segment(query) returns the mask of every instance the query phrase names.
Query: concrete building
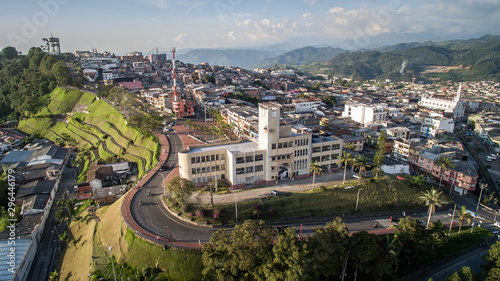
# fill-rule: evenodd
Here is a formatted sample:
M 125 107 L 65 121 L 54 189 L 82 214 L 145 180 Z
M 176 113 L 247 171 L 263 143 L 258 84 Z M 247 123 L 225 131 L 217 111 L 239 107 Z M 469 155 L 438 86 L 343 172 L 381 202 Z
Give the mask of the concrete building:
M 215 178 L 222 179 L 229 183 L 232 188 L 240 188 L 249 185 L 265 184 L 287 179 L 309 177 L 310 162 L 315 161 L 326 171 L 338 168 L 343 144 L 342 140 L 334 137 L 318 136 L 307 134 L 293 133 L 290 125 L 280 119 L 281 104 L 276 103 L 259 103 L 258 140 L 248 140 L 217 145 L 203 145 L 193 146 L 178 153 L 180 172 L 181 177 L 192 180 L 195 185 L 200 186 L 206 185 L 210 180 Z
M 342 117 L 350 117 L 354 121 L 361 124 L 363 126 L 379 121 L 385 121 L 388 113 L 384 110 L 388 107 L 386 104 L 371 105 L 359 104 L 345 104 L 344 110 L 342 113 Z
M 426 138 L 431 137 L 435 137 L 440 132 L 448 132 L 452 133 L 454 129 L 454 123 L 453 119 L 440 116 L 428 116 L 425 117 L 420 130 L 420 136 Z

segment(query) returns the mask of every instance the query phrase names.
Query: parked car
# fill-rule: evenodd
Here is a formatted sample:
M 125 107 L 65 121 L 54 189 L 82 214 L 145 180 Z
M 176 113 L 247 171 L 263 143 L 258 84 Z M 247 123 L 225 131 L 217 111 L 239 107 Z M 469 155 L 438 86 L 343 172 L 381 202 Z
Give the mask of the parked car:
M 496 222 L 495 221 L 494 226 L 500 228 L 500 222 Z
M 492 160 L 493 159 L 489 156 L 486 156 L 486 160 L 487 162 L 491 162 Z
M 496 160 L 497 158 L 498 157 L 494 154 L 492 154 L 489 156 L 493 159 L 491 160 Z

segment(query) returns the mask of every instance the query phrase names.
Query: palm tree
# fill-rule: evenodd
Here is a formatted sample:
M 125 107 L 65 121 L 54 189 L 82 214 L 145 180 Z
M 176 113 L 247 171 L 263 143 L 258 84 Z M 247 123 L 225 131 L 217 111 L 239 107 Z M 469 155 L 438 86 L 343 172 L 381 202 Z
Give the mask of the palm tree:
M 191 121 L 191 119 L 190 121 L 189 119 L 185 121 L 184 126 L 186 126 L 188 132 L 187 132 L 189 136 L 189 131 L 193 124 Z
M 462 207 L 459 213 L 459 229 L 458 234 L 460 234 L 462 226 L 463 226 L 464 221 L 468 221 L 467 222 L 469 226 L 473 218 L 471 214 L 467 212 L 467 210 L 465 206 L 462 206 Z
M 321 174 L 322 172 L 322 167 L 317 163 L 319 162 L 315 161 L 314 162 L 310 164 L 310 168 L 309 172 L 312 173 L 313 173 L 313 180 L 311 190 L 315 189 L 314 188 L 316 174 Z
M 439 157 L 436 163 L 441 167 L 441 175 L 440 179 L 439 188 L 441 187 L 442 180 L 444 176 L 444 173 L 451 168 L 453 168 L 455 167 L 452 160 L 449 158 L 445 156 L 440 156 L 442 157 Z
M 368 163 L 369 159 L 362 155 L 360 155 L 355 159 L 354 164 L 355 166 L 359 167 L 358 176 L 359 174 L 358 181 L 360 181 L 362 175 L 370 165 L 368 165 Z
M 342 156 L 340 156 L 339 155 L 340 161 L 345 166 L 344 171 L 343 183 L 345 183 L 346 174 L 347 166 L 352 163 L 354 159 L 352 155 L 352 153 L 349 153 L 345 151 L 344 150 Z
M 49 280 L 57 280 L 59 278 L 60 274 L 61 273 L 57 272 L 57 270 L 52 271 L 54 272 L 50 272 L 49 276 Z
M 57 209 L 55 213 L 55 216 L 58 222 L 61 223 L 64 219 L 65 215 L 63 210 L 61 209 Z
M 441 199 L 442 191 L 439 191 L 433 188 L 433 189 L 425 191 L 423 195 L 418 198 L 424 201 L 426 206 L 429 206 L 428 212 L 429 214 L 427 224 L 427 229 L 429 229 L 430 220 L 432 215 L 435 211 L 436 206 L 440 207 L 445 201 Z

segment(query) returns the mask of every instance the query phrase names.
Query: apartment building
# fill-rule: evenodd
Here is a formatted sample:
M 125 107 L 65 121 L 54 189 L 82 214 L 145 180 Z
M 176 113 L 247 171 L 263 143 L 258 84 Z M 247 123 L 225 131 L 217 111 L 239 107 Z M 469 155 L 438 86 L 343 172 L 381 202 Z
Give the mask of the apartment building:
M 431 137 L 435 137 L 440 132 L 448 132 L 452 133 L 454 129 L 454 122 L 452 118 L 448 118 L 440 116 L 428 116 L 425 117 L 421 126 L 420 132 L 420 136 L 426 138 Z
M 385 110 L 388 106 L 385 104 L 372 105 L 358 104 L 345 104 L 344 110 L 342 113 L 342 117 L 350 117 L 354 121 L 361 124 L 363 126 L 379 121 L 385 121 L 387 117 L 387 113 Z

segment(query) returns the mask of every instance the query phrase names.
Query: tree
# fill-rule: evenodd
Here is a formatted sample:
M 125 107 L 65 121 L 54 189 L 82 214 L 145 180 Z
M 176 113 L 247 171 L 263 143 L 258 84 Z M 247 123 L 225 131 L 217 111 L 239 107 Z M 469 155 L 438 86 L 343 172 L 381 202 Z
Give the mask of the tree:
M 11 60 L 17 57 L 18 56 L 18 52 L 15 47 L 9 46 L 2 48 L 2 55 L 5 59 L 10 60 Z
M 347 272 L 354 272 L 354 280 L 385 280 L 389 278 L 384 278 L 391 274 L 390 265 L 388 259 L 384 257 L 385 255 L 381 240 L 374 234 L 371 234 L 365 231 L 360 231 L 352 234 L 349 239 L 349 243 L 348 247 L 350 252 L 349 254 L 348 267 L 352 269 Z
M 309 173 L 313 173 L 313 180 L 311 190 L 315 189 L 314 188 L 316 174 L 321 174 L 322 172 L 322 167 L 317 163 L 319 162 L 315 161 L 310 164 L 310 166 Z
M 432 256 L 431 244 L 432 242 L 430 234 L 421 223 L 420 221 L 412 219 L 409 216 L 401 219 L 398 226 L 398 230 L 395 234 L 395 239 L 400 245 L 401 249 L 399 257 L 401 266 L 405 268 L 405 271 L 410 269 L 414 270 L 420 266 L 422 262 Z
M 443 193 L 442 191 L 439 191 L 433 188 L 434 189 L 424 191 L 422 196 L 419 197 L 420 200 L 424 201 L 425 205 L 429 206 L 428 211 L 429 216 L 428 217 L 427 225 L 427 229 L 429 229 L 430 222 L 432 214 L 434 214 L 436 206 L 440 207 L 445 202 L 441 197 Z
M 446 281 L 475 281 L 477 280 L 473 272 L 470 267 L 464 266 L 458 270 L 460 271 L 454 273 L 447 278 Z M 497 280 L 499 279 L 494 279 Z
M 166 187 L 167 190 L 172 193 L 172 197 L 175 201 L 181 205 L 184 204 L 185 200 L 191 193 L 194 188 L 194 184 L 189 180 L 179 177 L 181 176 L 176 176 L 169 181 Z
M 310 252 L 308 256 L 309 261 L 307 272 L 311 277 L 312 280 L 330 280 L 338 278 L 341 274 L 343 261 L 347 258 L 348 252 L 349 235 L 344 223 L 340 218 L 336 217 L 332 222 L 327 223 L 324 228 L 315 228 L 315 235 L 309 239 Z
M 451 168 L 454 168 L 453 162 L 450 158 L 445 156 L 440 156 L 442 157 L 439 157 L 436 163 L 441 167 L 441 174 L 440 179 L 439 188 L 441 187 L 441 183 L 444 176 L 444 173 Z
M 54 272 L 50 272 L 49 276 L 49 280 L 58 280 L 60 275 L 59 271 L 58 273 L 57 270 L 52 271 Z
M 272 241 L 276 236 L 276 232 L 262 221 L 258 221 L 247 220 L 242 224 L 236 226 L 231 234 L 224 230 L 220 230 L 214 233 L 209 242 L 202 247 L 202 260 L 205 267 L 203 271 L 203 275 L 219 280 L 247 280 L 258 279 L 263 280 L 265 275 L 264 270 L 265 264 L 272 255 Z
M 184 123 L 184 127 L 185 125 L 188 132 L 188 136 L 189 134 L 189 130 L 192 128 L 193 122 L 190 122 L 192 121 L 188 119 L 188 121 L 187 119 Z
M 354 160 L 352 153 L 349 153 L 345 151 L 344 150 L 342 156 L 340 156 L 340 161 L 344 166 L 344 170 L 343 183 L 345 183 L 346 174 L 347 166 L 351 164 Z
M 497 241 L 495 244 L 493 244 L 486 255 L 482 257 L 482 258 L 485 263 L 484 267 L 483 267 L 487 273 L 488 276 L 486 280 L 499 280 L 500 274 L 500 242 Z
M 65 86 L 70 84 L 72 80 L 72 75 L 66 65 L 63 61 L 58 61 L 58 62 L 54 64 L 52 68 L 52 72 L 59 86 Z
M 465 206 L 462 206 L 461 211 L 460 209 L 458 216 L 459 214 L 459 229 L 458 234 L 460 234 L 461 230 L 462 227 L 464 222 L 467 221 L 467 222 L 469 226 L 472 221 L 473 217 L 472 216 L 467 210 Z
M 72 198 L 65 201 L 65 205 L 68 211 L 70 220 L 71 220 L 75 211 L 75 199 Z
M 272 249 L 272 253 L 262 269 L 266 280 L 304 280 L 307 263 L 306 258 L 309 252 L 306 241 L 298 239 L 295 235 L 295 229 L 291 228 L 286 228 L 283 232 L 279 234 L 277 240 Z
M 56 209 L 55 216 L 56 220 L 60 223 L 64 220 L 65 216 L 64 211 L 62 209 L 58 209 L 57 211 Z
M 359 168 L 358 175 L 359 175 L 358 180 L 359 182 L 363 174 L 370 165 L 368 163 L 369 159 L 366 157 L 362 155 L 359 155 L 354 161 L 353 167 L 354 166 L 355 166 Z
M 424 175 L 418 175 L 416 176 L 411 176 L 410 179 L 410 185 L 413 187 L 421 187 L 425 185 L 426 183 Z
M 386 134 L 385 130 L 382 130 L 380 135 L 378 139 L 377 150 L 373 160 L 373 165 L 375 172 L 375 176 L 377 179 L 380 171 L 381 171 L 381 167 L 383 164 L 385 159 L 386 149 Z

